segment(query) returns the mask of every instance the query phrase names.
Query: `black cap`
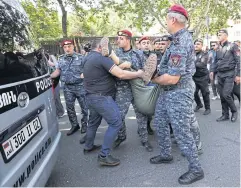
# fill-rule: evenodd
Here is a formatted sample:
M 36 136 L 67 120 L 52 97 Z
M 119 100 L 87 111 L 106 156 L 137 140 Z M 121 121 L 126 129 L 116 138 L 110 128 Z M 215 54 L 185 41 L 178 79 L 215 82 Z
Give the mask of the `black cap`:
M 164 36 L 160 37 L 160 41 L 170 41 L 171 40 L 171 36 L 169 35 L 162 35 Z
M 199 42 L 203 44 L 203 40 L 199 38 L 195 40 L 194 43 L 195 44 L 197 42 Z
M 228 35 L 228 33 L 227 29 L 220 29 L 217 34 L 220 33 L 224 33 Z

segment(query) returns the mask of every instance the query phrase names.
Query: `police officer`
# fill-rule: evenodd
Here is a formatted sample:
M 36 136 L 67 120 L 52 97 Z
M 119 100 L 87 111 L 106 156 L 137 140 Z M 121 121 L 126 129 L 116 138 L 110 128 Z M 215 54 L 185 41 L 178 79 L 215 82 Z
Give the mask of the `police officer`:
M 74 44 L 72 40 L 65 40 L 62 42 L 62 46 L 65 52 L 65 54 L 60 56 L 59 59 L 57 67 L 56 65 L 56 69 L 51 75 L 51 77 L 54 78 L 60 75 L 60 79 L 64 84 L 64 88 L 63 88 L 67 111 L 70 122 L 72 127 L 71 128 L 67 133 L 67 136 L 71 135 L 77 131 L 80 127 L 77 118 L 75 110 L 75 100 L 77 99 L 80 105 L 82 113 L 81 125 L 82 125 L 81 129 L 81 133 L 85 133 L 87 128 L 88 114 L 88 110 L 86 105 L 85 96 L 85 90 L 83 86 L 83 78 L 80 77 L 83 72 L 83 68 L 82 61 L 83 56 L 82 55 L 75 52 L 74 51 Z
M 195 51 L 196 53 L 196 57 L 195 61 L 196 71 L 193 77 L 194 83 L 195 81 L 196 89 L 194 94 L 194 98 L 197 105 L 194 111 L 196 112 L 201 108 L 203 107 L 199 94 L 200 89 L 202 94 L 203 97 L 205 108 L 203 115 L 207 115 L 210 114 L 211 110 L 210 109 L 210 98 L 209 94 L 210 94 L 208 86 L 209 78 L 209 72 L 207 66 L 207 65 L 209 58 L 208 53 L 202 51 L 203 47 L 203 40 L 201 39 L 196 39 L 194 43 Z
M 162 56 L 161 49 L 161 42 L 160 38 L 156 38 L 153 43 L 154 47 L 154 51 L 153 51 L 157 56 L 157 64 L 159 64 L 161 60 Z
M 232 97 L 232 93 L 234 84 L 234 82 L 238 83 L 240 80 L 240 50 L 236 44 L 228 42 L 228 33 L 226 29 L 222 29 L 218 31 L 218 39 L 220 43 L 219 49 L 217 51 L 216 57 L 212 67 L 211 68 L 210 79 L 213 79 L 213 74 L 216 70 L 218 78 L 218 90 L 220 94 L 222 109 L 222 116 L 216 120 L 219 121 L 217 122 L 229 120 L 229 107 L 230 109 L 232 114 L 231 119 L 232 123 L 236 121 L 238 115 L 236 106 Z M 216 63 L 216 67 L 214 66 Z
M 233 94 L 236 95 L 237 99 L 238 98 L 240 104 L 240 82 L 236 80 L 235 84 L 234 82 Z M 234 42 L 236 43 L 234 44 L 237 44 L 239 48 L 240 51 L 240 41 L 238 40 Z M 236 67 L 236 72 L 237 70 L 237 65 Z
M 211 42 L 211 48 L 209 56 L 211 62 L 210 69 L 211 71 L 211 66 L 213 66 L 214 61 L 216 57 L 216 52 L 218 48 L 218 42 L 214 41 L 215 42 Z M 214 71 L 213 77 L 214 77 L 212 81 L 211 79 L 211 83 L 213 94 L 214 95 L 212 99 L 213 100 L 220 99 L 219 95 L 217 91 L 217 81 L 216 83 L 217 78 L 216 74 Z
M 139 39 L 137 37 L 135 40 L 135 48 L 138 50 L 140 50 L 140 46 Z
M 167 16 L 167 26 L 168 32 L 172 34 L 172 41 L 169 48 L 166 51 L 158 69 L 159 76 L 153 79 L 153 82 L 161 85 L 162 89 L 156 107 L 154 125 L 156 126 L 159 139 L 158 138 L 161 151 L 160 155 L 151 158 L 150 161 L 153 164 L 168 163 L 172 161 L 171 148 L 170 131 L 168 123 L 171 122 L 175 138 L 178 144 L 180 149 L 187 159 L 189 163 L 189 171 L 178 178 L 179 184 L 190 184 L 203 178 L 205 176 L 198 158 L 197 148 L 192 134 L 190 130 L 191 118 L 193 111 L 192 105 L 193 101 L 193 96 L 195 85 L 192 79 L 192 77 L 195 72 L 194 56 L 195 56 L 192 38 L 188 31 L 185 27 L 188 17 L 187 11 L 181 5 L 173 5 L 169 10 Z
M 147 122 L 147 116 L 138 112 L 138 111 L 135 105 L 130 83 L 128 81 L 120 79 L 117 79 L 116 86 L 117 84 L 116 102 L 120 110 L 122 118 L 123 124 L 122 128 L 121 129 L 118 134 L 118 136 L 115 142 L 114 147 L 118 147 L 125 139 L 126 141 L 126 132 L 125 117 L 128 111 L 131 102 L 133 106 L 136 114 L 136 117 L 139 131 L 139 135 L 141 138 L 141 142 L 148 152 L 154 151 L 152 147 L 148 141 Z M 132 34 L 130 31 L 126 30 L 121 30 L 123 31 L 118 31 L 118 38 L 117 42 L 119 47 L 116 51 L 116 54 L 122 62 L 127 61 L 131 63 L 131 68 L 135 70 L 138 70 L 143 68 L 145 63 L 144 56 L 143 52 L 139 50 L 134 50 L 131 45 L 131 40 Z

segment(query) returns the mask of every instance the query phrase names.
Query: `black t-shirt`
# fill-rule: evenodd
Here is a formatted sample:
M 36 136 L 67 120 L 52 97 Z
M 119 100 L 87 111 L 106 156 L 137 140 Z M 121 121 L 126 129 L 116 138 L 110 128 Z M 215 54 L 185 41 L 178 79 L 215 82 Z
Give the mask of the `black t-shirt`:
M 84 86 L 87 93 L 88 94 L 93 94 L 112 95 L 116 90 L 115 85 L 116 83 L 114 78 L 111 74 L 110 72 L 115 65 L 113 61 L 110 58 L 102 56 L 101 53 L 99 53 L 95 51 L 91 51 L 84 59 L 84 67 L 83 71 L 84 77 Z

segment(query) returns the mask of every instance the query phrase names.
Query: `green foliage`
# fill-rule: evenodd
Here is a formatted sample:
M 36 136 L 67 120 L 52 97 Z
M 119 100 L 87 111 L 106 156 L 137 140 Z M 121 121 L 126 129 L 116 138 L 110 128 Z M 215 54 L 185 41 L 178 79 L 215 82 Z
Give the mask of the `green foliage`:
M 183 5 L 187 9 L 189 13 L 189 21 L 188 28 L 195 31 L 196 36 L 204 34 L 207 30 L 206 18 L 209 17 L 210 19 L 209 31 L 213 34 L 219 29 L 222 28 L 227 27 L 227 20 L 231 18 L 231 19 L 235 19 L 239 18 L 240 5 L 240 1 L 234 0 L 195 0 L 197 1 L 189 0 L 163 0 L 159 1 L 143 0 L 125 0 L 121 1 L 113 0 L 103 0 L 102 5 L 110 7 L 116 11 L 121 18 L 126 18 L 127 13 L 131 13 L 135 14 L 133 21 L 133 27 L 136 27 L 140 32 L 147 31 L 153 24 L 157 22 L 161 25 L 164 30 L 166 29 L 165 20 L 167 11 L 170 6 L 175 3 Z
M 49 39 L 55 39 L 60 37 L 61 33 L 61 25 L 58 18 L 58 14 L 57 10 L 47 7 L 39 1 L 37 1 L 35 5 L 31 0 L 25 0 L 21 2 L 21 3 L 27 13 L 29 18 L 31 22 L 31 28 L 35 36 L 39 41 Z
M 131 19 L 129 20 L 125 20 L 119 17 L 117 13 L 112 10 L 108 9 L 106 9 L 104 15 L 100 12 L 93 14 L 94 13 L 90 11 L 85 15 L 85 19 L 76 15 L 69 15 L 69 20 L 68 18 L 69 23 L 69 27 L 68 29 L 71 36 L 77 35 L 81 33 L 82 35 L 89 36 L 116 36 L 117 31 L 121 29 L 130 28 L 132 27 L 132 23 Z M 128 18 L 134 17 L 130 14 L 129 13 Z

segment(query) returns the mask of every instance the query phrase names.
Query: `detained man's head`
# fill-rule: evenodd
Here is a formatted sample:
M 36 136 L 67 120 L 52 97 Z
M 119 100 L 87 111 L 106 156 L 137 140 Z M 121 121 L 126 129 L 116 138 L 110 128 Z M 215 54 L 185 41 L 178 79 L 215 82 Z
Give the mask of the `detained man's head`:
M 140 45 L 140 49 L 144 51 L 150 51 L 151 49 L 151 42 L 149 38 L 147 37 L 142 37 L 139 41 Z

